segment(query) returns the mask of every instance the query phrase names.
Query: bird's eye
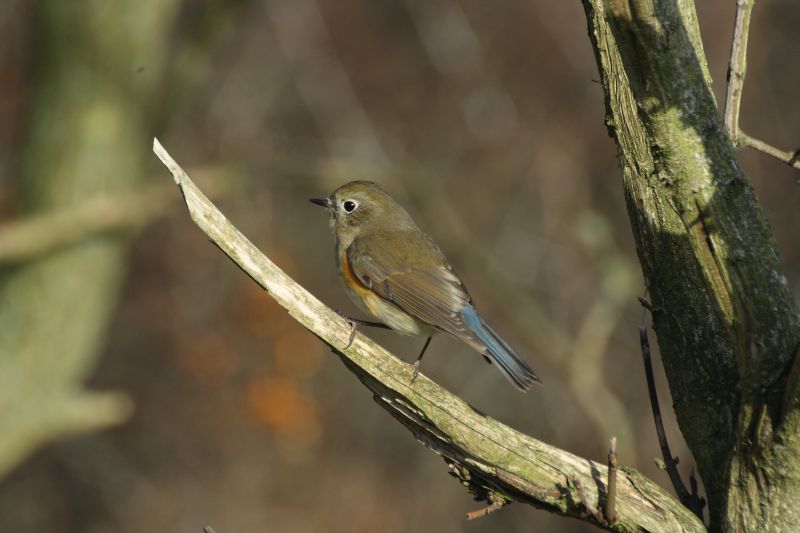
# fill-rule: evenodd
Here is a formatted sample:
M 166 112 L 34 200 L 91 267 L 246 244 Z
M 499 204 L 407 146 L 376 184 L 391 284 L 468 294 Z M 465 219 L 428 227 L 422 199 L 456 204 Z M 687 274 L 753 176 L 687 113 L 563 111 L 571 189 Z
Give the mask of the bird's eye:
M 357 202 L 353 200 L 345 200 L 342 205 L 345 212 L 350 213 L 354 211 L 358 206 Z

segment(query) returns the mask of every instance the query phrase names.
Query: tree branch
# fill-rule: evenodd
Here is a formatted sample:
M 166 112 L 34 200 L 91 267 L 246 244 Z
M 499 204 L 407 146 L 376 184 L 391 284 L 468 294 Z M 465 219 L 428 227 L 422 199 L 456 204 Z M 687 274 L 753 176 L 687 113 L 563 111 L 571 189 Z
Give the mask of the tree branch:
M 755 0 L 737 0 L 736 20 L 729 64 L 724 123 L 730 137 L 736 147 L 749 147 L 771 156 L 796 169 L 800 169 L 800 150 L 789 152 L 778 149 L 741 131 L 739 123 L 741 102 L 746 71 L 746 59 L 751 15 Z
M 617 441 L 616 437 L 611 437 L 607 466 L 608 466 L 607 483 L 605 498 L 605 505 L 601 508 L 592 504 L 579 479 L 575 478 L 571 478 L 571 483 L 574 487 L 579 497 L 582 506 L 594 520 L 595 524 L 608 529 L 614 523 L 617 517 L 616 501 L 618 466 L 616 445 L 617 447 Z
M 501 501 L 495 501 L 484 507 L 484 508 L 469 512 L 466 513 L 466 520 L 473 520 L 487 515 L 502 508 L 507 502 Z
M 696 490 L 689 492 L 684 484 L 677 468 L 678 458 L 672 456 L 663 422 L 656 388 L 649 341 L 644 316 L 639 328 L 640 343 L 649 397 L 658 439 L 664 463 L 664 469 L 667 473 L 674 489 L 682 503 L 691 510 L 702 520 L 705 503 L 704 499 L 696 495 Z M 638 299 L 644 309 L 652 311 L 651 305 L 643 298 Z
M 581 504 L 593 519 L 597 525 L 605 526 L 607 523 L 601 510 L 592 504 L 590 499 L 583 487 L 583 486 L 579 479 L 573 477 L 572 482 L 579 497 Z
M 796 150 L 792 152 L 781 150 L 773 146 L 758 139 L 752 137 L 740 130 L 739 130 L 737 144 L 740 146 L 746 146 L 771 156 L 796 169 L 800 170 L 800 149 Z
M 728 83 L 726 97 L 726 104 L 724 116 L 724 124 L 732 140 L 737 143 L 739 135 L 739 116 L 744 80 L 746 72 L 746 57 L 751 13 L 755 0 L 737 0 L 736 19 L 728 72 Z
M 176 203 L 173 191 L 162 184 L 148 186 L 140 191 L 100 193 L 79 204 L 56 208 L 40 213 L 36 213 L 0 225 L 0 264 L 17 264 L 99 234 L 125 230 L 142 226 L 172 210 Z M 208 180 L 206 187 L 212 197 L 225 193 L 230 179 Z M 222 168 L 203 169 L 203 174 L 223 172 Z
M 171 28 L 181 2 L 174 0 L 116 1 L 115 10 L 93 9 L 86 2 L 42 3 L 36 6 L 35 28 L 37 52 L 26 67 L 37 73 L 30 86 L 24 140 L 14 158 L 20 166 L 14 189 L 20 211 L 31 213 L 68 208 L 100 190 L 122 194 L 140 188 L 144 177 L 142 135 L 153 128 L 154 97 L 163 95 L 158 89 L 167 85 L 167 54 L 163 53 L 173 35 Z M 85 387 L 103 347 L 124 278 L 128 239 L 111 237 L 86 240 L 85 244 L 12 267 L 0 268 L 0 478 L 39 448 L 58 439 L 121 423 L 133 411 L 130 399 L 120 393 L 95 391 Z M 133 24 L 119 13 L 135 9 L 143 24 Z M 147 72 L 134 72 L 142 58 L 147 58 Z M 169 87 L 176 85 L 170 76 Z
M 613 523 L 616 519 L 616 485 L 618 468 L 617 451 L 617 441 L 616 437 L 612 437 L 610 441 L 610 447 L 608 457 L 608 484 L 605 509 L 604 513 L 606 519 L 609 523 Z
M 452 472 L 478 498 L 492 503 L 516 500 L 556 513 L 592 522 L 580 503 L 580 498 L 569 481 L 576 478 L 586 489 L 585 497 L 595 499 L 605 490 L 606 477 L 603 465 L 574 455 L 520 433 L 474 410 L 467 403 L 430 380 L 422 374 L 412 383 L 413 369 L 358 331 L 350 344 L 349 339 L 351 328 L 348 322 L 297 284 L 267 258 L 229 222 L 192 182 L 155 139 L 154 151 L 171 172 L 183 195 L 192 218 L 220 249 L 265 290 L 299 322 L 331 347 L 349 369 L 372 391 L 375 401 L 412 432 L 417 439 L 446 460 Z M 621 468 L 617 480 L 617 520 L 606 528 L 616 531 L 644 530 L 653 531 L 705 531 L 703 524 L 662 488 L 632 469 Z

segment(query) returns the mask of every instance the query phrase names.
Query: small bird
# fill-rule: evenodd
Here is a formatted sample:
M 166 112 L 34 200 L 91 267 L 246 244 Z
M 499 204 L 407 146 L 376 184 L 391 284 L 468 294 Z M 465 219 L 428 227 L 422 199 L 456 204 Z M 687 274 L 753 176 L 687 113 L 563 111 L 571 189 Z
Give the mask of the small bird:
M 376 322 L 348 319 L 355 330 L 356 325 L 383 327 L 407 335 L 426 335 L 427 339 L 421 352 L 413 364 L 416 378 L 420 362 L 435 332 L 444 331 L 470 346 L 485 357 L 487 362 L 494 363 L 514 386 L 523 392 L 529 389 L 534 381 L 541 382 L 535 373 L 479 315 L 466 288 L 434 241 L 417 227 L 407 212 L 378 185 L 368 181 L 352 181 L 340 187 L 327 198 L 314 198 L 309 201 L 329 210 L 336 239 L 336 258 L 339 274 L 347 293 L 359 308 L 380 321 Z

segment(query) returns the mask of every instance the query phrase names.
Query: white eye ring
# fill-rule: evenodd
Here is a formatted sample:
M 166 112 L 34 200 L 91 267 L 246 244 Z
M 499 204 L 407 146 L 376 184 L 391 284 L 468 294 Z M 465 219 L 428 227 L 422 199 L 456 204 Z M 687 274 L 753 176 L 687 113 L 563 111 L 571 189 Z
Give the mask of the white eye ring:
M 359 205 L 357 201 L 350 199 L 349 199 L 342 202 L 342 209 L 347 213 L 351 213 L 357 209 Z

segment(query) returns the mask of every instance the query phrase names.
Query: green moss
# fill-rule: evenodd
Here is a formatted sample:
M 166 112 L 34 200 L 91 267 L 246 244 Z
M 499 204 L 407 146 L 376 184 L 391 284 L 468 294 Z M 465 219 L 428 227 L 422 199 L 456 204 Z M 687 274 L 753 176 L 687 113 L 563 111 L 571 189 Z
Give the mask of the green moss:
M 619 149 L 626 198 L 637 249 L 655 310 L 653 318 L 681 429 L 697 461 L 710 501 L 712 527 L 721 529 L 746 520 L 731 502 L 760 501 L 763 505 L 739 506 L 760 515 L 756 522 L 774 514 L 770 511 L 800 493 L 796 475 L 776 477 L 775 472 L 800 470 L 796 447 L 778 463 L 772 426 L 756 424 L 755 407 L 764 404 L 769 412 L 777 412 L 781 376 L 785 375 L 800 334 L 797 307 L 783 275 L 771 233 L 746 176 L 737 165 L 733 148 L 722 126 L 713 93 L 692 2 L 585 0 L 592 41 L 606 94 L 607 122 Z

